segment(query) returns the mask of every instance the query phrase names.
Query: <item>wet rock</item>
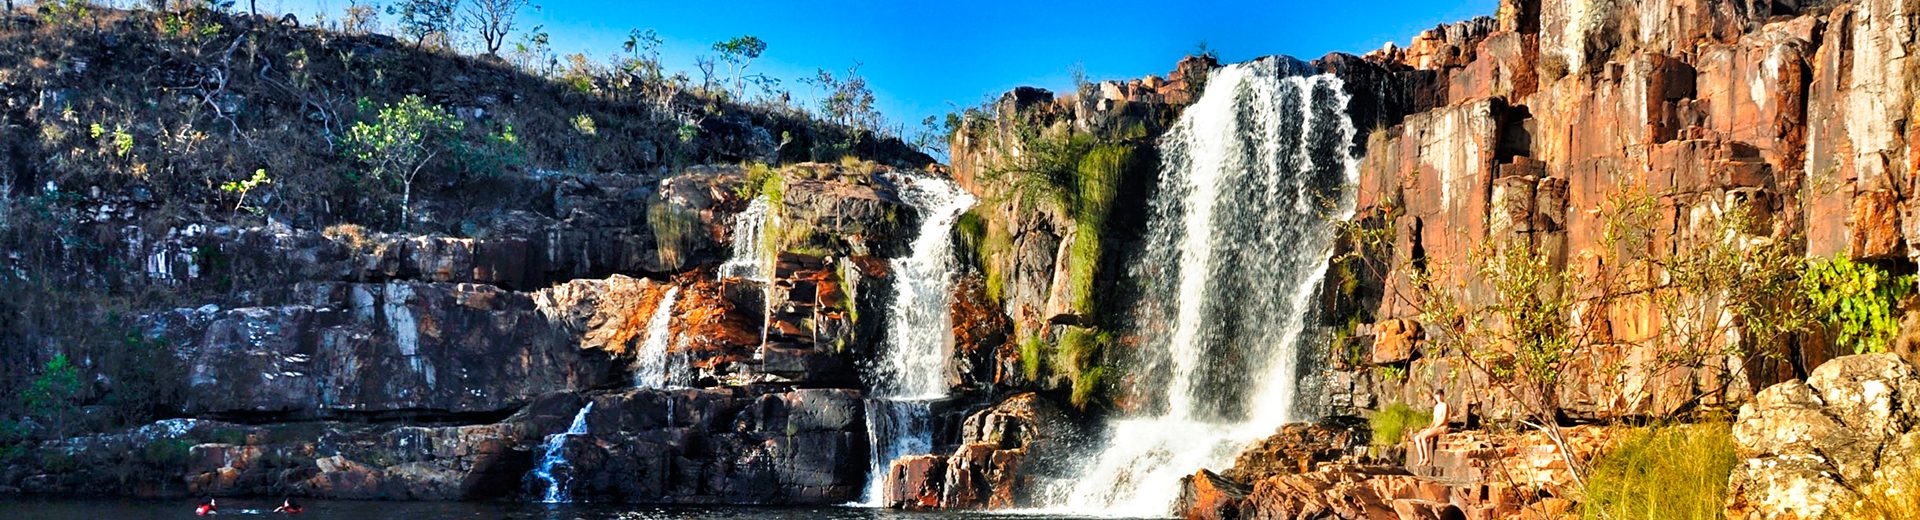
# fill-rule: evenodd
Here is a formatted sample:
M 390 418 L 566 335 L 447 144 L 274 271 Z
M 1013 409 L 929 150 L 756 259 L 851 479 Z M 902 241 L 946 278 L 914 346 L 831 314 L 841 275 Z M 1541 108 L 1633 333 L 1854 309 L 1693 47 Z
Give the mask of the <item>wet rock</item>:
M 940 506 L 944 481 L 946 458 L 937 455 L 906 456 L 891 463 L 887 477 L 884 506 L 895 509 L 915 510 L 936 509 Z

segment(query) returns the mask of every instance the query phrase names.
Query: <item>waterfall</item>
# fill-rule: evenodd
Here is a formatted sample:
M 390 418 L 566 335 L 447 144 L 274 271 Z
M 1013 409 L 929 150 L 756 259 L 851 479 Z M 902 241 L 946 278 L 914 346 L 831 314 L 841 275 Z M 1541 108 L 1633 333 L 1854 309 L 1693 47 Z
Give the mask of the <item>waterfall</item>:
M 888 306 L 886 339 L 880 357 L 867 373 L 872 398 L 867 403 L 871 464 L 865 503 L 874 504 L 883 492 L 884 478 L 891 461 L 902 456 L 932 452 L 931 401 L 946 397 L 948 388 L 944 368 L 951 349 L 951 327 L 948 302 L 953 265 L 952 228 L 959 216 L 976 203 L 974 197 L 949 180 L 926 175 L 897 174 L 893 177 L 902 199 L 917 210 L 921 219 L 908 256 L 891 260 L 894 298 Z
M 1128 319 L 1152 353 L 1142 373 L 1163 378 L 1148 387 L 1164 389 L 1163 408 L 1153 415 L 1119 420 L 1109 425 L 1109 444 L 1079 470 L 1080 478 L 1045 491 L 1052 506 L 1075 512 L 1131 516 L 1160 516 L 1168 514 L 1179 493 L 1178 479 L 1202 468 L 1224 469 L 1247 443 L 1271 434 L 1283 423 L 1307 418 L 1296 395 L 1303 379 L 1304 329 L 1313 312 L 1314 294 L 1325 273 L 1335 235 L 1332 221 L 1351 218 L 1353 202 L 1347 186 L 1357 182 L 1357 164 L 1352 152 L 1356 131 L 1346 112 L 1348 96 L 1339 77 L 1313 74 L 1305 64 L 1289 59 L 1269 59 L 1223 67 L 1211 77 L 1204 92 L 1160 142 L 1163 160 L 1158 189 L 1150 203 L 1145 244 L 1129 273 L 1146 295 Z
M 670 287 L 657 304 L 647 323 L 643 342 L 636 353 L 633 365 L 633 386 L 641 388 L 664 389 L 675 383 L 674 376 L 680 357 L 669 351 L 675 336 L 670 329 L 673 309 L 680 287 Z
M 946 396 L 947 388 L 943 369 L 950 345 L 952 332 L 948 304 L 953 252 L 951 245 L 952 229 L 959 216 L 974 205 L 975 199 L 956 184 L 945 179 L 922 175 L 898 175 L 901 198 L 920 213 L 921 219 L 909 256 L 892 260 L 894 298 L 888 309 L 886 341 L 880 362 L 868 375 L 875 394 L 882 397 L 909 399 L 926 399 Z
M 731 258 L 718 269 L 719 278 L 737 277 L 765 283 L 770 278 L 769 256 L 761 250 L 765 245 L 764 234 L 766 221 L 770 211 L 770 202 L 767 196 L 763 195 L 756 198 L 740 213 L 735 216 Z
M 572 501 L 569 486 L 573 478 L 571 465 L 565 458 L 564 449 L 566 438 L 588 434 L 586 421 L 594 403 L 590 401 L 576 413 L 567 431 L 550 435 L 546 438 L 544 453 L 538 465 L 529 476 L 544 486 L 543 503 L 567 503 Z

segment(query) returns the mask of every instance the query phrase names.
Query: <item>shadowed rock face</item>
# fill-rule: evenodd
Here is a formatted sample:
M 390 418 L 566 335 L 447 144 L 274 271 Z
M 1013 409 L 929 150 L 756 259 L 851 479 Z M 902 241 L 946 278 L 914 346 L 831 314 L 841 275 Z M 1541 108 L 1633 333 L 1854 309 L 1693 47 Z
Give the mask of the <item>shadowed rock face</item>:
M 581 349 L 580 338 L 560 323 L 552 322 L 531 296 L 482 285 L 392 282 L 384 284 L 316 284 L 305 288 L 307 304 L 265 308 L 181 310 L 156 320 L 156 337 L 176 338 L 179 354 L 188 360 L 187 412 L 196 416 L 308 419 L 391 413 L 508 414 L 539 394 L 607 384 L 614 374 L 611 355 L 603 351 Z

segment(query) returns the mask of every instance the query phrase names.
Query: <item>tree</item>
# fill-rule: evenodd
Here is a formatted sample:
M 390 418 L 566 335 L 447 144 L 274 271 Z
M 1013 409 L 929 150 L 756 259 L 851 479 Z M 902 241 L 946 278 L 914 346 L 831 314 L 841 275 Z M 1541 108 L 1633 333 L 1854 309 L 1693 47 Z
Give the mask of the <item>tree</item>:
M 347 155 L 367 167 L 367 177 L 398 186 L 401 190 L 402 224 L 403 229 L 411 219 L 411 194 L 418 178 L 438 158 L 457 147 L 464 123 L 438 105 L 430 105 L 417 94 L 380 109 L 376 121 L 355 123 L 343 142 Z
M 831 122 L 851 127 L 857 131 L 871 132 L 879 127 L 882 117 L 875 107 L 876 99 L 863 77 L 858 74 L 859 63 L 848 69 L 844 78 L 837 78 L 829 71 L 820 68 L 814 77 L 801 80 L 821 89 L 821 109 L 824 117 Z
M 466 25 L 475 29 L 481 39 L 484 50 L 490 56 L 497 56 L 508 35 L 515 29 L 518 12 L 530 4 L 530 0 L 467 0 L 463 13 Z
M 30 413 L 47 422 L 57 435 L 65 435 L 65 422 L 71 414 L 82 387 L 77 369 L 65 354 L 56 354 L 45 366 L 40 376 L 34 379 L 22 395 L 24 405 Z
M 460 0 L 401 0 L 388 7 L 388 13 L 397 17 L 401 34 L 415 40 L 417 46 L 424 46 L 430 38 L 447 38 L 457 26 L 458 21 L 454 15 Z
M 762 55 L 767 47 L 766 43 L 755 36 L 746 35 L 713 44 L 713 50 L 720 53 L 720 60 L 728 64 L 729 75 L 732 79 L 736 97 L 744 95 L 744 74 L 753 61 Z

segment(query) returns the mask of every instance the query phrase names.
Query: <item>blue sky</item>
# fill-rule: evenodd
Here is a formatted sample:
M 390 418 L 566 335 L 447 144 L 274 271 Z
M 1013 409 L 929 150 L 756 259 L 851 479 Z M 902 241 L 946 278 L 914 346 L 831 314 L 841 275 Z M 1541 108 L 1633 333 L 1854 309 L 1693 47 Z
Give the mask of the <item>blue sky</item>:
M 1174 0 L 1036 1 L 998 0 L 953 2 L 864 0 L 837 2 L 778 0 L 535 1 L 541 9 L 524 14 L 522 28 L 544 25 L 560 54 L 583 52 L 599 60 L 618 52 L 630 28 L 655 29 L 665 40 L 661 59 L 669 70 L 685 70 L 698 78 L 695 57 L 708 53 L 713 42 L 748 33 L 764 39 L 769 48 L 752 70 L 780 79 L 799 98 L 811 99 L 811 87 L 796 82 L 822 67 L 838 73 L 858 62 L 883 111 L 892 120 L 913 125 L 922 118 L 973 105 L 1016 86 L 1033 85 L 1060 91 L 1072 87 L 1071 70 L 1081 66 L 1091 79 L 1125 79 L 1165 73 L 1203 40 L 1226 61 L 1239 61 L 1276 53 L 1312 59 L 1333 51 L 1363 53 L 1391 42 L 1403 43 L 1422 30 L 1444 23 L 1493 13 L 1498 0 L 1304 0 L 1250 1 Z M 308 20 L 320 8 L 335 19 L 348 0 L 260 0 L 262 10 L 291 11 Z M 391 16 L 382 20 L 391 31 Z

